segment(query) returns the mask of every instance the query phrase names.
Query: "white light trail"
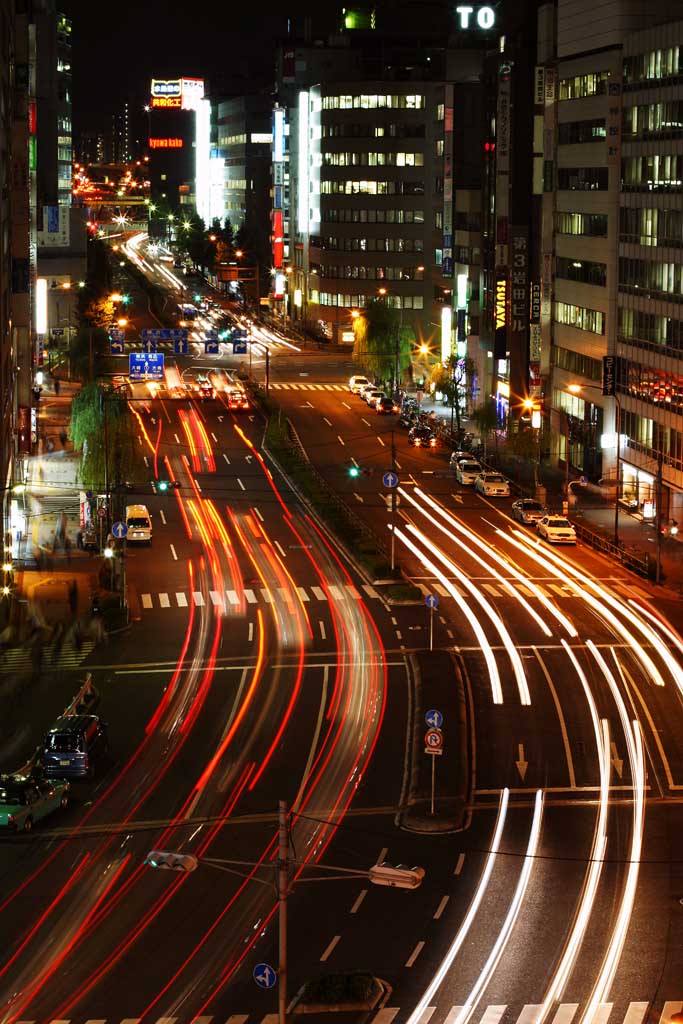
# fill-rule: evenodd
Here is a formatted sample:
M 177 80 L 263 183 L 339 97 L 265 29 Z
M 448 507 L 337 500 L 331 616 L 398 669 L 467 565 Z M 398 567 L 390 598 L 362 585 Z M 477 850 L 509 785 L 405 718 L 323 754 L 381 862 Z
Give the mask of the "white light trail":
M 534 862 L 541 832 L 543 805 L 543 792 L 539 789 L 536 793 L 533 819 L 525 857 L 514 895 L 504 922 L 491 952 L 477 980 L 453 1024 L 466 1024 L 474 1012 L 484 991 L 490 982 L 508 942 L 519 914 L 526 891 Z
M 425 546 L 470 593 L 486 614 L 501 638 L 511 662 L 517 683 L 521 704 L 530 706 L 531 700 L 523 664 L 518 651 L 508 631 L 496 609 L 488 599 L 483 596 L 472 581 L 434 544 L 420 531 L 413 524 L 409 524 L 407 528 L 409 532 L 413 533 Z
M 451 967 L 467 936 L 487 889 L 499 849 L 509 802 L 509 791 L 506 787 L 502 792 L 493 836 L 484 868 L 470 905 L 457 933 L 443 960 L 420 1000 L 408 1019 L 407 1024 L 420 1024 L 424 1013 Z
M 405 535 L 401 529 L 397 528 L 395 532 L 397 537 L 411 550 L 424 566 L 438 578 L 454 599 L 463 613 L 464 618 L 470 625 L 475 634 L 481 648 L 488 668 L 492 691 L 493 704 L 503 704 L 502 689 L 498 669 L 492 649 L 484 632 L 477 618 L 471 614 L 471 609 L 452 584 L 429 558 Z

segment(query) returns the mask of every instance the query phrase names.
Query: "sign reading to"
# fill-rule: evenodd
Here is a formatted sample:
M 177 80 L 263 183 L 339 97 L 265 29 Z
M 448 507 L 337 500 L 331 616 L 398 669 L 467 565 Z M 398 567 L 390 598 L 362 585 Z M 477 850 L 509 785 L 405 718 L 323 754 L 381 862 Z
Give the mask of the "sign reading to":
M 466 30 L 476 25 L 479 29 L 488 30 L 494 27 L 495 23 L 495 13 L 493 8 L 489 6 L 484 6 L 477 8 L 470 6 L 462 5 L 456 7 L 456 11 L 459 21 L 459 28 Z

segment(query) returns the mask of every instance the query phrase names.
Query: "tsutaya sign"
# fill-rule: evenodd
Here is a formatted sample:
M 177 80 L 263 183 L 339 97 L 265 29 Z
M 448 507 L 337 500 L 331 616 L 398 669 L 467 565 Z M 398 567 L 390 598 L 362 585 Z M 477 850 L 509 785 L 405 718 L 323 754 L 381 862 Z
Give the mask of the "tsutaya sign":
M 459 21 L 459 27 L 462 29 L 468 29 L 476 25 L 480 29 L 487 30 L 493 28 L 495 24 L 495 13 L 493 8 L 489 6 L 484 6 L 476 8 L 472 6 L 461 5 L 456 7 L 456 11 Z

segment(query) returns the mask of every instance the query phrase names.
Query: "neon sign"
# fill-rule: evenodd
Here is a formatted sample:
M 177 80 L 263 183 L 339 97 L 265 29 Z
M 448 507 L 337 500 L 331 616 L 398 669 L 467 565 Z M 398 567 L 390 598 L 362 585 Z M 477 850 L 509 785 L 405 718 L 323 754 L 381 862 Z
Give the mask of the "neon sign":
M 149 138 L 149 149 L 178 149 L 182 148 L 184 143 L 182 138 Z
M 151 96 L 166 97 L 164 96 L 179 97 L 182 95 L 182 87 L 181 80 L 153 80 L 151 84 Z
M 496 281 L 495 304 L 495 327 L 496 331 L 506 326 L 506 309 L 507 287 L 507 282 L 506 278 L 500 277 Z
M 470 17 L 474 14 L 476 20 L 476 24 L 480 29 L 485 30 L 493 28 L 495 21 L 495 13 L 492 7 L 486 6 L 476 8 L 464 5 L 456 7 L 456 12 L 459 18 L 459 28 L 467 30 L 470 26 Z
M 180 109 L 182 105 L 182 99 L 179 97 L 152 96 L 151 99 L 151 107 L 156 108 L 173 108 Z

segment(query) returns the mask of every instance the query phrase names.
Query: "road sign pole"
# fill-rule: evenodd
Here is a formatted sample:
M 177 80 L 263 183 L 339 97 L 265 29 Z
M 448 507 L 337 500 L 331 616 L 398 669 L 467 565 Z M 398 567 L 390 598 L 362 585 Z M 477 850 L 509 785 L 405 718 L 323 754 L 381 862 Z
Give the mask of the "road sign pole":
M 435 810 L 435 765 L 436 757 L 432 755 L 431 759 L 432 763 L 431 770 L 431 808 L 430 812 L 433 817 Z
M 391 506 L 392 518 L 391 541 L 391 571 L 394 572 L 395 568 L 395 542 L 396 520 L 396 508 L 397 502 L 396 487 L 392 487 L 392 502 Z M 391 434 L 391 447 L 392 473 L 396 474 L 396 459 L 395 436 L 393 428 Z
M 433 604 L 430 608 L 430 651 L 433 651 L 433 629 L 434 613 L 434 609 Z
M 279 927 L 278 1003 L 278 1024 L 286 1024 L 287 984 L 287 901 L 289 881 L 289 865 L 288 860 L 289 840 L 287 824 L 287 806 L 285 801 L 279 800 L 279 840 L 278 873 Z

